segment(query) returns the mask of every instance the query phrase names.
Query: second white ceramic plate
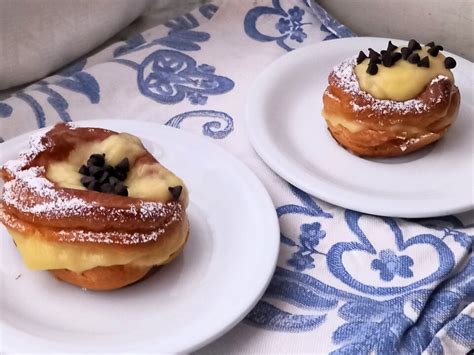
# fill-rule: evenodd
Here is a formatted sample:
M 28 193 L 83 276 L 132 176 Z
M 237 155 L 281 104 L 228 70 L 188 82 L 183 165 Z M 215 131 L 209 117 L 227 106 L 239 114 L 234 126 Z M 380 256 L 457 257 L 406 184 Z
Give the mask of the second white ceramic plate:
M 155 274 L 134 285 L 111 292 L 99 292 L 85 291 L 57 280 L 46 271 L 31 271 L 26 268 L 5 229 L 0 224 L 0 352 L 56 352 L 65 353 L 86 352 L 109 353 L 171 353 L 192 351 L 226 332 L 246 315 L 262 295 L 274 271 L 279 249 L 279 229 L 275 209 L 269 196 L 261 183 L 245 165 L 219 147 L 202 138 L 168 127 L 146 122 L 109 120 L 105 121 L 84 121 L 77 124 L 82 126 L 106 128 L 139 136 L 152 154 L 185 181 L 190 191 L 190 204 L 188 211 L 190 222 L 190 236 L 183 253 L 170 264 L 159 268 Z M 18 157 L 18 152 L 26 148 L 29 134 L 1 144 L 0 163 Z
M 462 98 L 458 119 L 442 140 L 420 151 L 403 157 L 387 159 L 364 159 L 351 154 L 339 146 L 329 133 L 325 122 L 321 114 L 323 93 L 327 85 L 327 77 L 333 67 L 345 59 L 371 47 L 375 49 L 387 48 L 388 38 L 350 38 L 328 41 L 291 52 L 269 66 L 258 78 L 249 94 L 247 109 L 247 117 L 251 141 L 258 154 L 280 176 L 303 190 L 333 204 L 371 214 L 399 217 L 431 217 L 466 211 L 474 208 L 474 138 L 474 66 L 469 61 L 451 54 L 457 60 L 457 67 L 453 70 Z M 405 42 L 391 40 L 396 44 Z

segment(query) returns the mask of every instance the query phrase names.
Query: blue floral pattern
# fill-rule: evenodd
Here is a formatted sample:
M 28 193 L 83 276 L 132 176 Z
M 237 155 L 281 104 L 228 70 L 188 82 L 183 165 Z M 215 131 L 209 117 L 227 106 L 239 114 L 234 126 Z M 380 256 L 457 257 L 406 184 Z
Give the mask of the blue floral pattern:
M 272 0 L 272 7 L 260 6 L 254 8 L 248 11 L 244 20 L 244 28 L 247 35 L 255 40 L 263 42 L 270 42 L 275 41 L 279 46 L 288 51 L 291 51 L 295 47 L 290 46 L 287 40 L 293 41 L 301 44 L 307 37 L 307 33 L 304 32 L 303 27 L 304 25 L 308 25 L 311 23 L 302 23 L 305 11 L 297 5 L 285 11 L 279 0 Z M 275 34 L 261 32 L 257 27 L 258 19 L 263 16 L 275 18 L 275 29 L 277 30 Z
M 289 18 L 281 17 L 275 26 L 280 33 L 284 35 L 288 33 L 290 34 L 290 39 L 294 40 L 300 43 L 302 43 L 307 36 L 307 34 L 303 30 L 303 26 L 306 25 L 302 23 L 303 16 L 305 11 L 297 6 L 296 6 L 288 10 Z
M 180 128 L 182 122 L 190 118 L 205 118 L 206 120 L 210 118 L 214 120 L 205 123 L 202 128 L 202 133 L 206 136 L 210 137 L 214 139 L 221 139 L 225 138 L 233 131 L 234 127 L 234 121 L 232 117 L 226 113 L 218 111 L 210 110 L 197 110 L 195 111 L 191 111 L 185 112 L 175 116 L 166 122 L 165 124 L 172 127 Z M 225 124 L 222 128 L 222 122 Z
M 218 95 L 226 93 L 233 89 L 234 83 L 230 78 L 216 75 L 214 66 L 205 63 L 198 65 L 195 59 L 179 51 L 196 51 L 202 48 L 196 43 L 208 41 L 210 37 L 209 33 L 192 30 L 200 25 L 194 14 L 186 14 L 169 21 L 164 25 L 171 29 L 167 36 L 158 38 L 146 43 L 143 37 L 131 40 L 115 50 L 114 54 L 121 55 L 153 46 L 158 45 L 172 48 L 177 50 L 159 49 L 148 55 L 141 64 L 125 58 L 118 58 L 113 61 L 125 65 L 137 71 L 137 81 L 139 90 L 143 95 L 163 104 L 176 104 L 186 99 L 193 105 L 206 105 L 210 95 Z M 199 11 L 203 16 L 209 19 L 214 15 L 218 8 L 214 5 L 208 4 L 201 7 Z
M 310 224 L 301 224 L 300 229 L 301 233 L 299 237 L 300 241 L 300 245 L 297 245 L 298 249 L 294 254 L 293 252 L 292 258 L 288 260 L 288 264 L 294 267 L 297 271 L 302 271 L 306 269 L 311 269 L 315 267 L 314 262 L 312 255 L 319 252 L 316 249 L 317 244 L 318 246 L 320 240 L 326 236 L 326 232 L 321 229 L 321 225 L 318 221 Z
M 345 217 L 347 225 L 360 242 L 340 242 L 333 245 L 327 254 L 328 260 L 328 267 L 335 277 L 351 287 L 365 293 L 376 295 L 391 295 L 409 291 L 431 283 L 442 278 L 451 272 L 454 266 L 454 257 L 453 253 L 445 243 L 439 238 L 431 234 L 422 234 L 410 237 L 406 240 L 401 230 L 395 220 L 390 218 L 383 218 L 382 221 L 389 227 L 393 234 L 394 243 L 398 251 L 402 252 L 419 245 L 423 245 L 429 247 L 437 253 L 440 261 L 439 265 L 432 270 L 430 274 L 412 283 L 405 286 L 378 286 L 370 285 L 358 280 L 358 276 L 346 268 L 343 260 L 343 255 L 356 252 L 362 255 L 377 255 L 377 251 L 366 235 L 358 224 L 361 214 L 356 212 L 345 210 Z
M 46 95 L 48 104 L 54 109 L 61 120 L 68 123 L 72 120 L 68 112 L 69 104 L 63 95 L 52 87 L 55 86 L 86 96 L 91 104 L 97 104 L 100 100 L 100 87 L 96 79 L 90 74 L 82 70 L 86 64 L 86 59 L 81 59 L 60 71 L 57 75 L 51 82 L 43 80 L 39 81 L 29 92 L 22 90 L 18 91 L 14 96 L 29 105 L 36 119 L 38 129 L 46 126 L 46 116 L 44 108 L 31 92 L 37 92 Z
M 182 51 L 195 51 L 201 49 L 199 42 L 207 42 L 210 38 L 209 33 L 193 30 L 200 25 L 198 20 L 193 14 L 189 13 L 175 18 L 165 23 L 170 30 L 166 36 L 147 41 L 142 34 L 132 36 L 126 40 L 124 44 L 115 49 L 113 55 L 116 58 L 136 51 L 142 49 L 157 45 L 160 45 Z M 200 7 L 199 11 L 203 17 L 210 20 L 218 10 L 217 6 L 213 4 L 207 4 Z M 120 60 L 116 62 L 122 62 Z
M 10 116 L 13 110 L 11 106 L 5 103 L 0 102 L 0 118 L 6 118 Z
M 386 249 L 381 251 L 379 255 L 380 259 L 374 259 L 371 264 L 371 269 L 380 271 L 380 278 L 385 281 L 392 281 L 396 274 L 404 278 L 408 278 L 413 277 L 413 273 L 411 269 L 414 263 L 412 258 L 406 255 L 398 256 L 390 249 Z
M 303 192 L 290 186 L 293 193 L 302 204 L 286 205 L 277 208 L 277 213 L 280 218 L 292 213 L 309 218 L 318 217 L 322 220 L 302 223 L 299 231 L 298 242 L 282 233 L 281 244 L 289 248 L 296 248 L 287 264 L 296 271 L 278 267 L 264 297 L 245 319 L 249 324 L 267 329 L 289 332 L 305 332 L 320 327 L 333 312 L 346 322 L 336 329 L 332 336 L 332 342 L 340 347 L 333 354 L 372 353 L 420 353 L 427 348 L 434 349 L 442 346 L 435 336 L 449 321 L 456 309 L 469 294 L 474 298 L 474 257 L 470 258 L 465 267 L 447 281 L 439 285 L 436 292 L 424 287 L 435 280 L 441 280 L 454 270 L 453 254 L 444 241 L 447 237 L 467 241 L 467 234 L 459 229 L 464 227 L 459 220 L 451 218 L 452 227 L 437 228 L 445 235 L 421 234 L 405 238 L 396 220 L 389 218 L 380 218 L 392 232 L 396 249 L 376 249 L 370 236 L 366 234 L 360 223 L 361 213 L 345 210 L 345 221 L 348 228 L 360 242 L 349 241 L 331 244 L 328 253 L 318 250 L 327 237 L 324 227 L 325 221 L 331 221 L 333 216 L 317 205 L 313 199 Z M 371 287 L 358 282 L 356 274 L 362 270 L 349 271 L 342 260 L 342 253 L 352 251 L 363 252 L 373 256 L 369 265 L 371 270 L 378 271 L 382 282 L 390 283 L 396 276 L 406 280 L 417 278 L 404 287 Z M 424 244 L 438 251 L 440 265 L 429 277 L 416 277 L 414 259 L 406 254 L 410 247 Z M 367 293 L 368 297 L 334 288 L 302 272 L 318 267 L 314 259 L 315 254 L 324 260 L 334 275 L 356 291 Z M 447 334 L 460 334 L 455 342 L 470 345 L 470 318 L 463 318 L 457 330 Z M 282 301 L 300 309 L 302 313 L 286 311 L 280 308 Z M 405 314 L 408 306 L 418 313 L 418 321 Z M 372 296 L 389 296 L 388 299 L 378 300 Z
M 176 51 L 168 50 L 157 50 L 145 58 L 138 68 L 138 86 L 141 93 L 146 96 L 160 103 L 171 104 L 178 103 L 187 97 L 192 104 L 199 105 L 205 104 L 209 95 L 216 95 L 225 93 L 231 90 L 234 86 L 233 81 L 225 77 L 214 74 L 215 68 L 209 65 L 198 65 L 194 59 L 187 55 Z

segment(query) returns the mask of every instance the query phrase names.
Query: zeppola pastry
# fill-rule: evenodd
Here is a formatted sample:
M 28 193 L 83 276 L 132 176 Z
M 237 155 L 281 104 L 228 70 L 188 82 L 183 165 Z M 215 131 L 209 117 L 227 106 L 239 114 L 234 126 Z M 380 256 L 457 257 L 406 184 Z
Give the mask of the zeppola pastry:
M 95 128 L 77 128 L 64 124 L 58 124 L 44 135 L 31 139 L 29 150 L 20 154 L 19 159 L 7 162 L 0 170 L 4 185 L 0 201 L 0 219 L 11 235 L 25 263 L 30 269 L 51 271 L 57 278 L 84 288 L 96 290 L 109 290 L 119 288 L 137 281 L 144 277 L 152 267 L 168 263 L 181 252 L 187 240 L 189 228 L 186 212 L 188 201 L 188 192 L 182 180 L 164 167 L 146 150 L 138 138 L 132 135 Z
M 387 48 L 379 53 L 370 48 L 367 54 L 361 51 L 358 55 L 344 61 L 335 67 L 328 77 L 329 84 L 323 95 L 323 114 L 330 132 L 339 144 L 358 156 L 377 157 L 392 157 L 410 153 L 438 140 L 444 135 L 456 118 L 460 103 L 460 94 L 451 71 L 456 65 L 455 59 L 442 55 L 443 47 L 432 42 L 422 46 L 415 40 L 411 40 L 405 47 L 397 47 L 390 41 Z

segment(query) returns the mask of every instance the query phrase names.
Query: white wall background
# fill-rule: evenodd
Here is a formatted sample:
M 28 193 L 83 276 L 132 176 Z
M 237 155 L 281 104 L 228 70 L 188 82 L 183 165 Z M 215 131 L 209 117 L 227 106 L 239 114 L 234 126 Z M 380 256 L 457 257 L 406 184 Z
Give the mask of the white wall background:
M 443 45 L 444 49 L 474 61 L 474 0 L 318 0 L 317 2 L 321 5 L 338 20 L 343 23 L 360 36 L 372 36 L 408 39 L 414 38 L 425 43 L 432 41 Z

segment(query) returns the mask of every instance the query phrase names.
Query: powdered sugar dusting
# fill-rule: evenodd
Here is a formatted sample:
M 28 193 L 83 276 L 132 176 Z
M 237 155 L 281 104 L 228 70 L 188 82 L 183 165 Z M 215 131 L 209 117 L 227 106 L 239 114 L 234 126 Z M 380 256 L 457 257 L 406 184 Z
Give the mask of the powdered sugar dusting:
M 160 236 L 164 234 L 165 230 L 163 227 L 148 233 L 131 233 L 109 232 L 93 232 L 81 230 L 74 230 L 72 231 L 62 230 L 58 232 L 60 242 L 84 242 L 106 244 L 110 244 L 131 245 L 156 241 Z
M 122 233 L 121 244 L 133 243 L 154 240 L 163 232 L 167 225 L 182 220 L 183 216 L 183 206 L 177 201 L 163 203 L 159 202 L 146 202 L 134 200 L 124 208 L 117 208 L 105 207 L 94 201 L 90 202 L 64 189 L 59 188 L 45 177 L 45 168 L 41 166 L 35 166 L 32 161 L 40 154 L 50 148 L 54 143 L 44 135 L 33 136 L 30 141 L 30 147 L 27 151 L 20 153 L 19 159 L 8 161 L 3 167 L 12 178 L 5 183 L 1 199 L 4 205 L 23 214 L 27 214 L 35 218 L 49 220 L 67 220 L 68 218 L 85 217 L 90 224 L 96 221 L 102 221 L 113 222 L 119 230 L 121 225 L 128 224 L 132 220 L 137 220 L 145 223 L 149 222 L 163 221 L 164 226 L 159 222 L 161 228 L 152 232 L 138 233 Z M 76 240 L 106 243 L 110 237 L 110 233 L 100 233 L 77 230 L 68 230 L 63 233 L 74 234 Z
M 366 103 L 362 105 L 360 102 L 351 101 L 351 105 L 354 111 L 361 111 L 365 109 L 369 109 L 379 114 L 385 114 L 396 113 L 404 115 L 405 114 L 413 114 L 413 112 L 421 113 L 427 110 L 427 107 L 424 102 L 418 99 L 413 99 L 404 101 L 386 100 L 377 99 L 360 88 L 354 69 L 356 65 L 356 55 L 346 60 L 334 67 L 333 72 L 338 79 L 336 84 L 347 93 L 363 97 Z M 432 80 L 436 82 L 444 79 L 447 77 L 440 75 Z
M 108 232 L 94 232 L 82 230 L 59 230 L 57 231 L 51 230 L 50 236 L 56 235 L 59 242 L 68 242 L 72 243 L 77 242 L 83 242 L 105 244 L 110 244 L 131 245 L 156 241 L 159 237 L 165 233 L 165 229 L 173 222 L 171 220 L 161 228 L 145 233 L 135 232 L 137 233 L 131 233 L 114 231 Z M 16 218 L 10 215 L 0 208 L 0 218 L 5 224 L 7 226 L 21 233 L 27 231 L 23 222 L 19 222 Z

